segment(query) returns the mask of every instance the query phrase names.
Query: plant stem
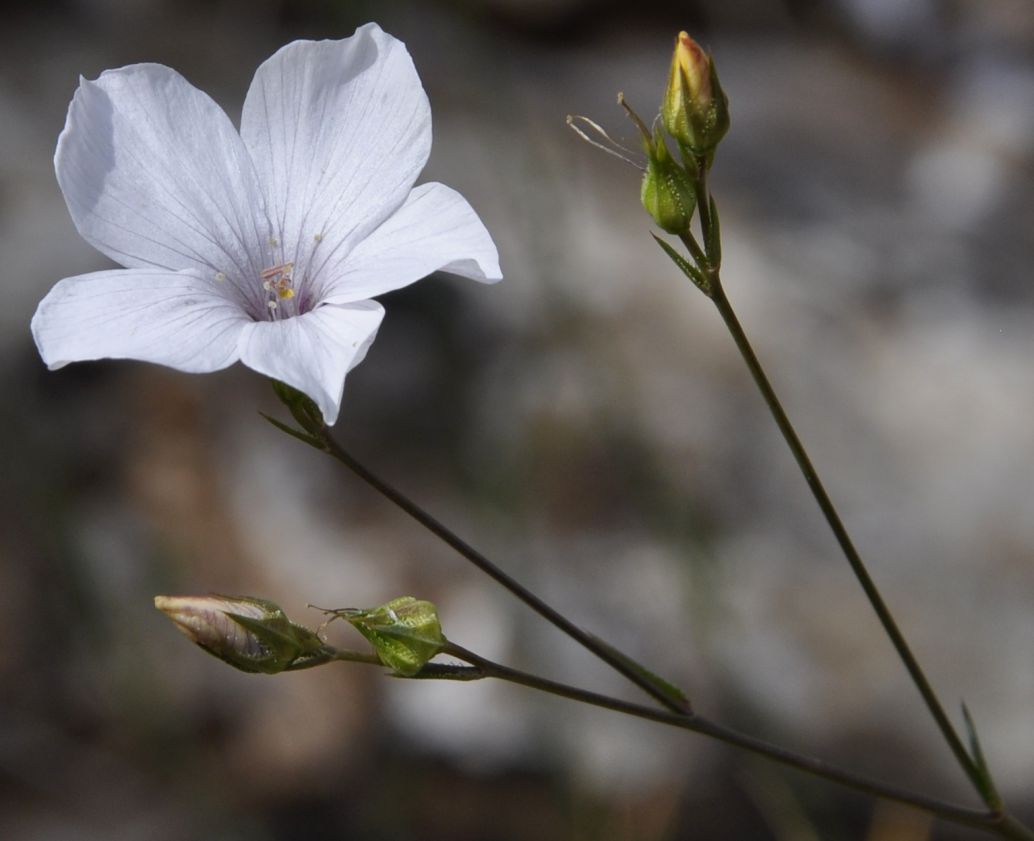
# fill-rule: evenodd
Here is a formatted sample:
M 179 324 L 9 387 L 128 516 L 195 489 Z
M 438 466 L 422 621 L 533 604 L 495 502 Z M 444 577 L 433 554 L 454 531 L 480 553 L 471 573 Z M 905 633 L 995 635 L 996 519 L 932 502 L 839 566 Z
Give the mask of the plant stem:
M 751 345 L 722 286 L 718 265 L 712 262 L 709 248 L 706 260 L 697 260 L 699 269 L 709 281 L 711 298 L 735 343 L 835 538 L 892 644 L 959 765 L 990 808 L 996 806 L 983 794 L 987 790 L 979 768 L 964 746 L 931 685 L 909 646 L 853 543 L 839 515 Z M 702 239 L 706 243 L 712 242 L 712 226 L 715 222 L 710 215 L 710 196 L 707 184 L 707 167 L 705 161 L 697 160 L 695 184 Z M 680 238 L 692 254 L 700 249 L 688 232 Z
M 676 714 L 631 703 L 540 677 L 490 661 L 450 641 L 442 651 L 469 663 L 484 677 L 496 678 L 583 703 L 698 733 L 766 758 L 777 763 L 869 795 L 914 807 L 949 821 L 1020 841 L 1034 841 L 1034 834 L 1007 813 L 969 809 L 892 786 L 836 767 L 816 758 L 793 752 L 713 722 L 696 713 Z
M 688 702 L 676 699 L 670 689 L 666 690 L 658 679 L 651 680 L 647 671 L 596 637 L 579 628 L 555 609 L 507 574 L 485 556 L 418 505 L 371 471 L 340 446 L 324 426 L 318 433 L 324 450 L 376 490 L 541 616 L 642 689 L 674 713 L 682 716 L 692 713 Z
M 981 790 L 979 771 L 948 718 L 935 692 L 910 648 L 854 545 L 841 519 L 807 453 L 768 379 L 715 273 L 712 299 L 733 339 L 833 534 L 878 618 L 956 759 L 978 791 Z

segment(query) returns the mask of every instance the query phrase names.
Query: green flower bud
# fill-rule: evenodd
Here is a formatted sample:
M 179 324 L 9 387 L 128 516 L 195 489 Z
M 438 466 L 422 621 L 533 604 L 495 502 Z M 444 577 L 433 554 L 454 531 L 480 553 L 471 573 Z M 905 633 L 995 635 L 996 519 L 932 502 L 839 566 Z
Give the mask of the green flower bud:
M 169 617 L 183 634 L 208 653 L 245 672 L 272 674 L 320 664 L 328 659 L 325 645 L 314 632 L 290 622 L 280 607 L 272 602 L 255 598 L 212 595 L 208 596 L 155 596 L 155 606 Z
M 714 149 L 729 128 L 728 101 L 720 85 L 713 60 L 685 31 L 679 33 L 674 51 L 668 85 L 661 108 L 661 115 L 666 130 L 681 146 L 700 156 L 706 155 Z
M 644 142 L 648 156 L 647 168 L 642 182 L 641 195 L 642 204 L 662 230 L 670 234 L 679 235 L 687 233 L 695 207 L 695 194 L 692 183 L 684 168 L 671 157 L 659 128 L 655 128 L 654 140 Z
M 446 643 L 440 624 L 435 605 L 430 602 L 418 600 L 410 596 L 403 596 L 371 610 L 349 610 L 337 612 L 351 623 L 374 647 L 382 662 L 401 675 L 409 677 L 420 671 L 424 665 L 441 651 Z

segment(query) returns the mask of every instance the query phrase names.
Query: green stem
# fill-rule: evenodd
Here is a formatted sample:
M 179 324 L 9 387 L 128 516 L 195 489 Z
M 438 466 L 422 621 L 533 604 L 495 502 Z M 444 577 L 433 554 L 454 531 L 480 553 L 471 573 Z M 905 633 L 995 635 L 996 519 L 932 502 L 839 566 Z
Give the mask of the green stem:
M 490 661 L 450 641 L 442 651 L 471 664 L 480 676 L 499 679 L 579 702 L 701 734 L 811 775 L 872 796 L 914 807 L 949 821 L 1020 841 L 1034 841 L 1034 834 L 1005 812 L 973 810 L 914 793 L 844 770 L 813 757 L 793 752 L 713 722 L 696 713 L 674 714 L 624 701 L 537 676 Z
M 910 648 L 854 545 L 836 509 L 824 487 L 807 453 L 768 379 L 715 273 L 712 299 L 733 339 L 833 534 L 877 616 L 957 761 L 977 789 L 982 790 L 980 773 L 951 723 L 924 672 Z
M 708 259 L 697 265 L 709 281 L 711 298 L 735 343 L 832 532 L 879 620 L 940 731 L 963 771 L 990 807 L 995 807 L 984 795 L 986 788 L 980 769 L 965 747 L 864 564 L 822 482 L 755 353 L 723 289 L 717 265 L 712 263 L 708 252 Z M 702 239 L 706 244 L 712 241 L 709 191 L 706 178 L 706 167 L 698 160 L 695 182 Z M 681 238 L 692 254 L 696 244 L 689 233 Z
M 360 463 L 337 443 L 328 430 L 324 426 L 319 433 L 320 441 L 325 451 L 405 512 L 529 607 L 676 714 L 685 716 L 691 712 L 688 702 L 675 697 L 670 689 L 629 658 L 598 638 L 576 626 L 559 612 L 503 571 L 485 556 L 418 505 Z

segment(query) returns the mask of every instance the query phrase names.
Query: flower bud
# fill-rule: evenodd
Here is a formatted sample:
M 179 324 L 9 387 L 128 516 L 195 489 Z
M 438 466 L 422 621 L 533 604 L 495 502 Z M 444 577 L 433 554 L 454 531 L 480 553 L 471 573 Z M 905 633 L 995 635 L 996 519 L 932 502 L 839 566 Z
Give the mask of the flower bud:
M 372 644 L 382 662 L 401 675 L 409 677 L 420 671 L 426 663 L 439 653 L 446 644 L 446 640 L 442 632 L 435 605 L 430 602 L 418 600 L 410 596 L 403 596 L 371 610 L 348 610 L 339 612 Z
M 659 129 L 655 129 L 654 140 L 644 143 L 648 155 L 647 168 L 642 182 L 641 195 L 642 204 L 658 225 L 669 234 L 680 235 L 688 231 L 695 207 L 695 194 L 692 183 L 684 168 L 672 158 Z
M 273 674 L 286 670 L 319 664 L 325 660 L 326 648 L 317 635 L 305 628 L 293 624 L 276 603 L 254 598 L 212 595 L 208 596 L 155 596 L 155 607 L 167 615 L 182 633 L 201 648 L 232 666 L 246 672 Z
M 685 32 L 680 32 L 676 41 L 668 85 L 661 108 L 662 119 L 666 130 L 679 144 L 697 155 L 705 155 L 713 150 L 729 128 L 728 101 L 720 85 L 712 58 Z

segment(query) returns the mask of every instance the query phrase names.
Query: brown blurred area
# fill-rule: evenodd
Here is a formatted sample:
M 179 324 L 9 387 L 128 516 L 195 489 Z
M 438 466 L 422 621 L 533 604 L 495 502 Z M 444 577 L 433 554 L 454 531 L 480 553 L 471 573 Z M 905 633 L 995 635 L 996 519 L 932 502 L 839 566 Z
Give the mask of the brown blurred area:
M 632 146 L 636 136 L 613 101 L 619 89 L 643 115 L 661 98 L 674 34 L 684 27 L 713 51 L 732 105 L 732 130 L 719 153 L 711 184 L 723 213 L 726 288 L 873 572 L 951 713 L 967 701 L 1002 790 L 1019 815 L 1034 820 L 1034 236 L 1034 8 L 1025 0 L 709 0 L 636 4 L 582 0 L 71 0 L 14 5 L 0 30 L 0 235 L 5 299 L 0 321 L 0 837 L 13 841 L 76 839 L 421 839 L 425 841 L 964 838 L 971 834 L 811 781 L 698 738 L 507 686 L 394 681 L 367 667 L 333 667 L 272 678 L 240 675 L 188 645 L 150 604 L 154 593 L 239 593 L 275 598 L 297 621 L 320 622 L 306 604 L 367 607 L 406 593 L 437 601 L 449 637 L 494 659 L 639 701 L 638 695 L 349 475 L 264 423 L 257 411 L 281 414 L 266 382 L 241 366 L 201 378 L 132 362 L 86 363 L 47 373 L 27 330 L 34 306 L 56 280 L 109 265 L 76 235 L 52 172 L 52 151 L 78 77 L 141 60 L 172 65 L 237 117 L 254 67 L 291 38 L 342 38 L 370 19 L 407 43 L 431 99 L 436 141 L 425 177 L 458 188 L 480 213 L 499 245 L 505 282 L 493 288 L 439 276 L 383 298 L 389 315 L 366 361 L 349 377 L 338 435 L 352 451 L 576 621 L 680 683 L 708 717 L 898 784 L 965 803 L 973 800 L 852 579 L 708 301 L 681 279 L 650 239 L 634 170 L 576 140 L 563 117 L 585 113 Z

